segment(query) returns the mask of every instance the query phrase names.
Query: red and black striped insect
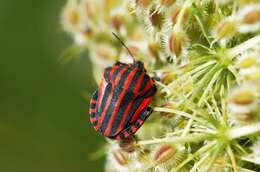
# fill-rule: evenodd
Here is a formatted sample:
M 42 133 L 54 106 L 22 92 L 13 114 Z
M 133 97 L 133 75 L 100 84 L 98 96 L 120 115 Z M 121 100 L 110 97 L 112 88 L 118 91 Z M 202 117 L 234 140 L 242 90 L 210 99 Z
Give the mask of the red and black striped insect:
M 152 111 L 153 110 L 149 106 L 156 91 L 156 86 L 153 79 L 150 78 L 146 73 L 143 63 L 139 61 L 135 61 L 133 58 L 133 63 L 127 64 L 119 62 L 116 63 L 111 67 L 106 68 L 103 75 L 99 88 L 95 91 L 92 97 L 90 104 L 90 120 L 94 127 L 96 131 L 103 135 L 112 139 L 120 140 L 128 138 L 136 133 L 137 130 L 143 125 L 144 121 L 148 118 Z M 114 34 L 120 41 L 124 47 L 128 50 L 129 54 L 133 57 L 132 54 L 122 41 Z

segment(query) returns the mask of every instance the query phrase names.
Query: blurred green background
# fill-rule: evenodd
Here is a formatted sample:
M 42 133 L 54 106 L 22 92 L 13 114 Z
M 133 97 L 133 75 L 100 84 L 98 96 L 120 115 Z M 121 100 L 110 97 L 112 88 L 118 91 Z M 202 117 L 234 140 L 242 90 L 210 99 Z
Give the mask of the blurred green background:
M 96 134 L 90 125 L 88 117 L 88 107 L 89 101 L 82 96 L 89 97 L 91 93 L 96 87 L 91 74 L 91 66 L 86 54 L 82 57 L 63 65 L 60 61 L 60 57 L 65 48 L 69 47 L 72 41 L 62 30 L 59 24 L 60 12 L 66 0 L 0 0 L 0 38 L 1 42 L 0 49 L 0 155 L 0 172 L 74 172 L 103 171 L 103 159 L 96 161 L 89 161 L 89 154 L 97 150 L 104 139 Z

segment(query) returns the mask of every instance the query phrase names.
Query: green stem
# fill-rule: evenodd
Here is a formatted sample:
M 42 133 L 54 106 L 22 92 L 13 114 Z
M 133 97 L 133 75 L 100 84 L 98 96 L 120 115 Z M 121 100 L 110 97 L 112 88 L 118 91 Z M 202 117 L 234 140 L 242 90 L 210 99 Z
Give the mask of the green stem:
M 214 146 L 216 147 L 211 149 L 214 150 L 212 155 L 211 156 L 206 168 L 204 171 L 211 171 L 211 169 L 214 163 L 221 153 L 224 148 L 224 145 L 222 144 L 220 145 L 216 145 Z
M 211 67 L 209 67 L 211 66 L 207 67 L 197 72 L 196 74 L 192 75 L 192 77 L 190 78 L 192 81 L 196 81 L 199 77 L 206 74 L 207 72 L 208 71 L 209 71 Z
M 219 124 L 219 123 L 213 116 L 209 115 L 209 113 L 208 112 L 204 110 L 199 107 L 198 106 L 198 105 L 188 100 L 184 103 L 185 107 L 200 116 L 207 121 L 205 122 L 204 122 L 203 126 L 207 126 L 209 128 L 213 127 L 211 125 L 212 125 L 217 128 L 218 128 Z M 209 122 L 210 124 L 209 126 L 208 124 Z
M 192 142 L 193 143 L 200 142 L 206 140 L 211 140 L 216 135 L 210 134 L 195 134 L 184 137 L 171 137 L 159 139 L 155 139 L 149 140 L 140 141 L 139 140 L 138 145 L 149 145 L 154 144 L 169 143 L 173 144 L 188 143 Z
M 222 66 L 221 64 L 218 64 L 214 65 L 210 71 L 199 81 L 197 86 L 195 90 L 194 88 L 194 93 L 191 98 L 191 100 L 192 100 L 200 94 L 204 89 L 205 85 L 206 85 L 210 82 L 209 81 L 213 76 Z
M 213 147 L 216 143 L 217 142 L 213 142 L 209 143 L 206 145 L 202 147 L 196 152 L 191 156 L 189 157 L 185 160 L 175 169 L 174 170 L 177 171 L 180 169 L 186 164 L 196 157 L 207 151 Z M 173 172 L 173 170 L 172 171 Z
M 238 166 L 237 169 L 241 172 L 257 172 L 252 170 L 251 170 L 241 167 Z M 231 167 L 230 163 L 229 165 L 228 163 L 227 166 Z
M 215 73 L 212 78 L 207 87 L 203 93 L 199 101 L 198 105 L 201 106 L 203 102 L 203 101 L 208 94 L 208 93 L 210 90 L 211 89 L 212 91 L 212 87 L 213 85 L 216 81 L 221 73 L 223 69 L 221 69 Z
M 234 172 L 237 172 L 237 167 L 236 163 L 235 156 L 230 146 L 227 147 L 227 152 L 230 158 L 232 167 Z
M 237 6 L 238 8 L 238 4 L 237 0 L 234 0 L 234 2 L 232 12 L 232 16 L 235 17 Z
M 211 44 L 211 43 L 208 37 L 205 29 L 200 19 L 197 15 L 194 15 L 194 16 L 198 23 L 201 28 L 203 34 L 209 44 L 210 46 Z
M 191 71 L 185 74 L 179 78 L 168 85 L 167 84 L 167 89 L 171 88 L 172 87 L 177 83 L 178 83 L 179 79 L 180 81 L 181 79 L 191 75 L 209 66 L 217 63 L 217 61 L 213 60 L 210 61 L 204 64 L 199 66 L 200 67 L 197 67 Z
M 232 73 L 236 80 L 237 84 L 240 84 L 239 78 L 239 74 L 235 67 L 232 65 L 231 64 L 228 68 L 228 70 Z
M 184 137 L 188 134 L 194 120 L 193 118 L 196 117 L 196 113 L 193 113 L 192 116 L 192 118 L 190 118 L 187 124 L 184 129 L 183 133 L 182 133 L 181 137 Z
M 248 125 L 240 127 L 230 129 L 227 134 L 227 136 L 230 140 L 239 138 L 241 137 L 250 135 L 255 134 L 260 132 L 260 122 L 257 123 Z
M 154 110 L 155 111 L 160 112 L 164 112 L 176 114 L 187 118 L 193 119 L 201 123 L 201 124 L 205 124 L 205 121 L 190 114 L 182 111 L 172 109 L 159 107 L 155 107 Z
M 196 172 L 196 170 L 200 170 L 197 168 L 202 165 L 205 161 L 205 160 L 209 158 L 210 154 L 208 154 L 206 155 L 200 159 L 197 163 L 195 163 L 193 167 L 190 171 L 191 172 Z
M 219 120 L 217 121 L 221 121 L 222 115 L 221 111 L 220 110 L 217 102 L 214 96 L 212 96 L 211 99 L 213 111 L 215 112 L 216 118 Z
M 228 56 L 232 59 L 239 54 L 242 53 L 247 50 L 251 48 L 255 47 L 255 46 L 260 44 L 260 35 L 256 36 L 250 39 L 235 47 L 229 50 L 228 51 Z

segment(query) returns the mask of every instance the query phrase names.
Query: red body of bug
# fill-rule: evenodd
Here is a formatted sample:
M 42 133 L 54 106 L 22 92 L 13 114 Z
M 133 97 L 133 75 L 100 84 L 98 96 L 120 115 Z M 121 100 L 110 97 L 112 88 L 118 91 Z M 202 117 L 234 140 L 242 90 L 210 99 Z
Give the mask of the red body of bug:
M 127 138 L 132 135 L 142 126 L 144 122 L 151 113 L 152 109 L 148 107 L 151 102 L 153 97 L 156 92 L 156 87 L 153 80 L 147 75 L 143 63 L 139 61 L 129 64 L 122 63 L 118 62 L 111 67 L 106 68 L 98 90 L 95 91 L 91 100 L 90 107 L 90 120 L 94 127 L 96 131 L 105 136 L 110 138 L 119 140 Z

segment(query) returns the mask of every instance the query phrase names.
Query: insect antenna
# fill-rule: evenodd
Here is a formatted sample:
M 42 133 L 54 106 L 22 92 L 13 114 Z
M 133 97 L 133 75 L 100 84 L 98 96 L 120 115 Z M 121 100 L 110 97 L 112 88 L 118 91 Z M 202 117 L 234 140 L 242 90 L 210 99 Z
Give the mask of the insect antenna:
M 134 63 L 135 63 L 135 58 L 131 51 L 130 50 L 125 44 L 119 36 L 113 32 L 112 33 L 115 37 L 118 41 L 119 39 L 119 41 L 122 45 L 127 51 L 132 58 Z

